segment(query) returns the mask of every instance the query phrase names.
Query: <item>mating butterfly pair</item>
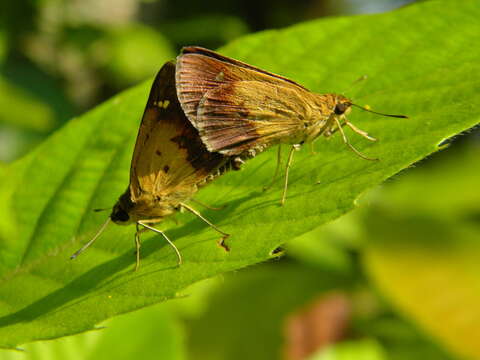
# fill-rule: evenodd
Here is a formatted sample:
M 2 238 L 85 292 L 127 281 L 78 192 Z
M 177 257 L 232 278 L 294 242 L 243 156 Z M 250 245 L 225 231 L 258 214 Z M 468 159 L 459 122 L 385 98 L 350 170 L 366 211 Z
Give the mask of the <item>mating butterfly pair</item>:
M 191 201 L 198 189 L 230 169 L 238 169 L 243 162 L 274 145 L 287 144 L 291 146 L 285 170 L 284 187 L 281 204 L 285 202 L 289 170 L 294 152 L 300 145 L 313 141 L 321 135 L 328 137 L 339 130 L 346 145 L 362 158 L 372 160 L 359 152 L 350 144 L 343 130 L 343 126 L 347 126 L 360 135 L 370 140 L 376 140 L 349 122 L 346 116 L 354 105 L 347 97 L 336 94 L 315 94 L 293 81 L 203 48 L 195 47 L 185 47 L 176 62 L 167 62 L 158 73 L 153 84 L 139 130 L 131 164 L 129 186 L 116 203 L 109 218 L 93 238 L 71 257 L 76 257 L 94 242 L 110 221 L 120 224 L 136 223 L 136 269 L 138 269 L 140 257 L 140 234 L 145 228 L 161 234 L 174 249 L 180 265 L 182 261 L 180 252 L 164 232 L 152 226 L 182 208 L 193 213 L 222 235 L 221 245 L 229 235 L 211 223 L 187 203 Z M 279 145 L 277 167 L 272 184 L 277 175 L 280 164 L 280 149 Z M 377 113 L 384 116 L 405 117 L 400 115 L 389 115 Z

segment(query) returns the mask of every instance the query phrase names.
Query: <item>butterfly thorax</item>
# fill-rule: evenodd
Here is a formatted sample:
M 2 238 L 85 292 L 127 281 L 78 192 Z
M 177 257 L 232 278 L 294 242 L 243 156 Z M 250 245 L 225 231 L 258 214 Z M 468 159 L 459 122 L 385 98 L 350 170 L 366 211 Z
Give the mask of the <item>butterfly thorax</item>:
M 316 94 L 312 93 L 313 97 L 311 104 L 312 110 L 311 120 L 305 128 L 304 131 L 304 142 L 311 142 L 323 134 L 325 135 L 330 132 L 332 128 L 336 127 L 336 119 L 340 120 L 342 118 L 350 111 L 351 104 L 351 100 L 341 95 L 335 94 Z

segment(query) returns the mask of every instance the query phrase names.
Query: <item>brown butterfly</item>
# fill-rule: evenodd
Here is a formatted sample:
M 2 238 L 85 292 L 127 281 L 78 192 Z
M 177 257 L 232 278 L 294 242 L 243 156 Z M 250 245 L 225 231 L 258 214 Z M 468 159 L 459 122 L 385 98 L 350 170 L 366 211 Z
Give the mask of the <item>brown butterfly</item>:
M 293 152 L 305 143 L 312 142 L 321 135 L 328 137 L 337 131 L 341 133 L 344 143 L 360 157 L 369 160 L 378 160 L 366 157 L 351 145 L 343 130 L 343 126 L 349 126 L 353 131 L 371 141 L 377 140 L 352 124 L 346 117 L 353 106 L 381 115 L 400 118 L 407 118 L 402 115 L 391 115 L 375 112 L 355 104 L 343 95 L 335 94 L 316 94 L 291 80 L 219 54 L 210 50 L 198 47 L 185 47 L 177 58 L 176 73 L 177 95 L 184 112 L 198 131 L 208 150 L 230 156 L 236 156 L 241 159 L 250 158 L 263 151 L 270 146 L 285 143 L 292 145 L 286 165 L 284 188 L 281 204 L 285 202 L 288 179 L 288 173 L 293 157 Z M 274 180 L 278 172 L 280 161 L 280 146 Z
M 161 222 L 164 218 L 183 208 L 193 213 L 217 231 L 223 235 L 222 241 L 230 236 L 205 219 L 198 211 L 186 204 L 202 185 L 206 184 L 229 168 L 235 167 L 228 156 L 208 151 L 198 135 L 197 131 L 186 118 L 177 99 L 175 81 L 175 64 L 169 61 L 162 68 L 154 80 L 138 134 L 131 164 L 130 175 L 130 184 L 114 206 L 109 218 L 94 237 L 70 258 L 75 258 L 95 241 L 108 224 L 110 220 L 117 224 L 124 225 L 136 223 L 135 241 L 136 245 L 136 269 L 138 269 L 140 256 L 140 245 L 139 234 L 144 230 L 148 229 L 161 234 L 174 249 L 178 258 L 178 265 L 182 262 L 181 254 L 164 232 L 152 226 L 156 223 Z

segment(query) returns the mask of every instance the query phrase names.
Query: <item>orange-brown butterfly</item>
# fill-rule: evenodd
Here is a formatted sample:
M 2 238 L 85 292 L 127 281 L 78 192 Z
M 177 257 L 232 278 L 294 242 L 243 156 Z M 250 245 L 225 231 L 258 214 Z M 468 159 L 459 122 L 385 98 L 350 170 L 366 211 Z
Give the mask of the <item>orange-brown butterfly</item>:
M 164 232 L 153 227 L 153 224 L 158 223 L 168 216 L 183 208 L 199 217 L 223 236 L 222 241 L 229 235 L 212 224 L 197 211 L 186 204 L 197 191 L 201 187 L 229 168 L 235 166 L 229 157 L 221 154 L 207 151 L 196 130 L 186 118 L 177 99 L 175 81 L 175 64 L 169 61 L 160 70 L 154 81 L 142 119 L 133 154 L 130 172 L 130 184 L 114 206 L 110 216 L 95 236 L 71 257 L 75 258 L 95 241 L 110 221 L 123 225 L 135 223 L 137 229 L 135 234 L 136 252 L 136 270 L 139 266 L 140 252 L 140 244 L 139 235 L 142 230 L 148 229 L 161 234 L 174 249 L 177 255 L 179 265 L 182 261 L 181 254 Z
M 353 131 L 371 141 L 377 140 L 352 124 L 346 117 L 353 106 L 381 115 L 402 118 L 407 116 L 382 114 L 357 105 L 343 95 L 335 94 L 316 94 L 291 80 L 219 54 L 210 50 L 198 47 L 185 47 L 177 58 L 176 73 L 177 95 L 184 112 L 198 131 L 208 150 L 230 156 L 237 156 L 241 159 L 251 157 L 271 146 L 284 143 L 292 144 L 286 166 L 284 187 L 281 205 L 285 202 L 288 179 L 288 173 L 293 157 L 293 151 L 305 143 L 312 142 L 321 135 L 328 137 L 338 130 L 341 134 L 345 144 L 359 156 L 368 160 L 378 160 L 366 157 L 350 144 L 343 130 L 343 126 L 349 126 Z M 280 145 L 274 180 L 278 172 L 280 161 Z

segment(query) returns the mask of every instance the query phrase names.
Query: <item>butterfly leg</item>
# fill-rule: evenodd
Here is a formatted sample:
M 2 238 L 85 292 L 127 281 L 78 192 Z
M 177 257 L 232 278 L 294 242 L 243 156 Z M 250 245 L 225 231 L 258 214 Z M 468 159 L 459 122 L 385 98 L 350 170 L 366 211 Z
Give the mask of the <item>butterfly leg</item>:
M 343 119 L 345 120 L 341 125 L 342 127 L 346 125 L 351 128 L 354 132 L 371 141 L 377 141 L 377 139 L 371 136 L 365 131 L 362 130 L 358 128 L 352 123 L 348 121 L 346 117 Z M 324 136 L 326 137 L 330 137 L 331 136 L 338 131 L 340 127 L 338 125 L 339 122 L 337 120 L 337 127 L 334 128 L 324 132 Z
M 206 204 L 195 199 L 191 199 L 189 200 L 199 205 L 211 210 L 221 210 L 225 208 L 227 206 L 225 205 L 218 207 L 213 207 Z
M 139 229 L 139 225 L 140 224 L 136 223 L 136 227 L 135 240 L 136 250 L 135 254 L 136 256 L 136 260 L 135 271 L 137 271 L 139 267 L 140 261 L 140 250 L 141 246 L 140 237 L 141 230 L 147 230 L 145 229 Z
M 345 124 L 351 128 L 354 132 L 360 135 L 368 140 L 373 141 L 377 141 L 377 139 L 373 137 L 370 136 L 367 132 L 362 130 L 358 128 L 353 124 L 349 122 L 349 121 L 345 119 Z
M 135 241 L 136 249 L 135 253 L 136 255 L 136 262 L 135 271 L 137 271 L 139 267 L 140 261 L 140 247 L 141 249 L 140 234 L 142 233 L 149 230 L 148 228 L 144 228 L 140 229 L 139 226 L 141 224 L 137 223 L 136 222 L 136 226 Z M 151 223 L 162 221 L 159 219 L 158 221 L 152 220 L 151 219 Z
M 289 173 L 289 169 L 293 160 L 293 156 L 294 152 L 300 149 L 300 145 L 296 144 L 291 147 L 287 161 L 285 172 L 284 187 L 282 196 L 281 201 L 281 206 L 283 206 L 285 202 L 288 184 Z
M 158 222 L 163 219 L 150 219 L 148 220 L 141 220 L 137 221 L 137 226 L 136 239 L 135 237 L 137 252 L 137 260 L 136 269 L 138 269 L 140 256 L 139 253 L 140 247 L 139 234 L 144 230 L 138 228 L 139 225 L 147 229 L 159 234 L 163 236 L 164 238 L 174 250 L 177 256 L 178 261 L 178 265 L 182 265 L 182 258 L 180 253 L 178 249 L 170 239 L 169 239 L 164 232 L 149 225 L 149 224 L 153 224 Z
M 277 158 L 277 162 L 276 167 L 272 180 L 269 185 L 265 186 L 263 189 L 263 191 L 267 191 L 268 190 L 272 187 L 275 182 L 278 175 L 281 163 L 281 145 L 278 145 Z
M 231 235 L 223 231 L 213 224 L 208 220 L 204 217 L 198 211 L 191 207 L 183 203 L 180 203 L 180 206 L 189 211 L 198 217 L 219 233 L 223 235 L 219 243 L 226 251 L 229 251 L 228 246 L 224 243 L 226 239 Z
M 339 130 L 339 127 L 337 126 L 333 128 L 333 126 L 327 130 L 324 133 L 323 131 L 323 135 L 327 138 L 331 137 L 334 134 Z M 346 125 L 347 124 L 343 123 L 341 125 L 342 127 Z
M 356 154 L 360 157 L 366 160 L 373 161 L 378 161 L 378 159 L 376 158 L 370 158 L 364 155 L 351 145 L 346 136 L 338 119 L 336 118 L 335 117 L 335 121 L 340 132 L 342 136 L 344 143 Z

